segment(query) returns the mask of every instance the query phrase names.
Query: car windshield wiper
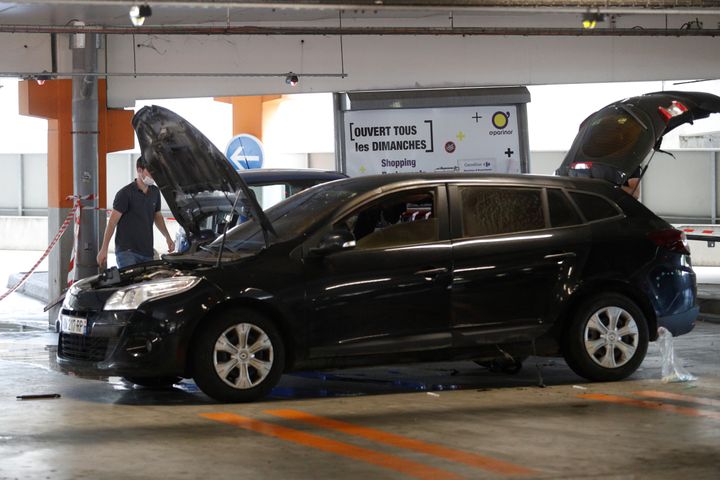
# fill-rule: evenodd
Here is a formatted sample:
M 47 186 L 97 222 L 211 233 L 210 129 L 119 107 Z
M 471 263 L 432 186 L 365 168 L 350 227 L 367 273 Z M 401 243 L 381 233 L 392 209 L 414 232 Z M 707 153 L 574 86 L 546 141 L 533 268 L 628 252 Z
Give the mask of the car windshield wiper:
M 222 254 L 225 247 L 228 229 L 231 222 L 227 221 L 225 224 L 223 231 L 222 239 L 218 253 L 217 262 L 217 267 L 220 267 L 221 265 Z M 241 193 L 243 193 L 242 189 L 236 193 L 235 199 L 232 206 L 231 214 L 234 215 Z

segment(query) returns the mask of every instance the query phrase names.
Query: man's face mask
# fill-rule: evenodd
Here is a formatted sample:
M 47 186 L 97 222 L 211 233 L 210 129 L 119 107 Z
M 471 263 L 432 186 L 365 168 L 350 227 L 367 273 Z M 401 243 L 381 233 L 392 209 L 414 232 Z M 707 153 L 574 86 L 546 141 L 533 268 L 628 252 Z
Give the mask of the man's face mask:
M 155 184 L 155 183 L 151 176 L 149 175 L 145 175 L 145 174 L 141 172 L 140 177 L 143 183 L 147 186 L 151 186 Z

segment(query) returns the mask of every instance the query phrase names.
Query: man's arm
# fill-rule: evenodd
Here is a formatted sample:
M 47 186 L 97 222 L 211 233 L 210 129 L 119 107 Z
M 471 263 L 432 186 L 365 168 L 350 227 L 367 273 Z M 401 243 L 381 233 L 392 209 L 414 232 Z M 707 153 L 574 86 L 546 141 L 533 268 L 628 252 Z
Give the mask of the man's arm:
M 163 217 L 160 211 L 155 211 L 154 222 L 156 226 L 160 231 L 163 235 L 166 240 L 169 252 L 173 252 L 175 249 L 175 244 L 168 231 Z
M 104 267 L 107 260 L 108 251 L 110 240 L 123 213 L 113 209 L 108 222 L 104 235 L 102 245 L 99 251 L 96 259 L 99 266 Z
M 635 199 L 639 199 L 640 192 L 639 187 L 640 178 L 631 178 L 627 180 L 628 185 L 622 185 L 622 189 L 633 196 Z

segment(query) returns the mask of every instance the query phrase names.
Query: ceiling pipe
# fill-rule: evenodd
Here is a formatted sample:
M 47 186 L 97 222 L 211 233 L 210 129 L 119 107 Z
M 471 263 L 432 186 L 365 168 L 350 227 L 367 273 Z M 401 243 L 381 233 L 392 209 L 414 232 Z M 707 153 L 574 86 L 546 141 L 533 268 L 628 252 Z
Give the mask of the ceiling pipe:
M 59 72 L 51 73 L 46 71 L 38 72 L 0 72 L 0 77 L 12 78 L 35 79 L 41 75 L 46 79 L 68 78 L 79 77 L 191 77 L 279 77 L 286 78 L 290 72 L 274 73 L 248 73 L 226 72 L 80 72 Z M 293 73 L 291 74 L 301 78 L 311 77 L 316 78 L 328 77 L 331 78 L 344 78 L 348 77 L 348 73 Z
M 0 25 L 0 33 L 21 33 L 36 34 L 59 33 L 63 34 L 76 33 L 94 33 L 110 35 L 280 35 L 327 36 L 331 35 L 358 36 L 472 36 L 599 36 L 668 37 L 713 37 L 720 36 L 720 29 L 698 29 L 686 28 L 682 29 L 642 28 L 607 28 L 585 29 L 574 28 L 514 27 L 363 27 L 268 27 L 242 26 L 214 26 L 132 27 L 100 26 Z
M 381 0 L 342 1 L 338 2 L 311 0 L 272 0 L 249 2 L 236 1 L 170 0 L 152 0 L 153 6 L 218 9 L 287 10 L 334 11 L 343 10 L 388 11 L 429 11 L 504 12 L 536 12 L 547 8 L 547 13 L 574 12 L 585 11 L 589 8 L 605 13 L 630 14 L 690 14 L 695 15 L 718 14 L 717 2 L 713 0 L 694 0 L 690 2 L 681 0 L 498 0 L 393 0 L 392 3 Z M 118 0 L 24 0 L 25 4 L 64 5 L 130 6 L 137 4 L 137 1 Z

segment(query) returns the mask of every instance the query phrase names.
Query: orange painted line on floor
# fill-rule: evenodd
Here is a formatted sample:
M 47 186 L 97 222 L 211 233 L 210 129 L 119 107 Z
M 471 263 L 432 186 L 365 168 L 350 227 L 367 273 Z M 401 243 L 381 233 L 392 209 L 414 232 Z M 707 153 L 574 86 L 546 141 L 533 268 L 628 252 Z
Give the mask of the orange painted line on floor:
M 702 405 L 716 407 L 720 407 L 720 400 L 708 398 L 691 396 L 669 392 L 655 391 L 649 390 L 651 391 L 637 391 L 632 394 L 645 397 L 664 399 L 680 401 Z
M 346 434 L 364 438 L 372 441 L 427 454 L 501 474 L 506 475 L 526 475 L 537 474 L 537 472 L 527 468 L 485 456 L 449 448 L 366 427 L 314 415 L 300 411 L 289 409 L 285 410 L 267 410 L 265 413 L 292 420 L 299 421 L 323 428 L 339 431 Z
M 647 401 L 612 395 L 600 394 L 581 394 L 577 397 L 588 399 L 633 406 L 649 409 L 657 410 L 689 416 L 711 418 L 711 419 L 720 420 L 720 412 L 709 411 L 686 407 L 679 406 L 657 402 Z
M 387 454 L 344 443 L 301 431 L 250 418 L 228 413 L 205 413 L 199 415 L 206 418 L 298 444 L 378 466 L 416 478 L 430 480 L 435 479 L 450 480 L 463 479 L 459 475 L 423 464 Z

